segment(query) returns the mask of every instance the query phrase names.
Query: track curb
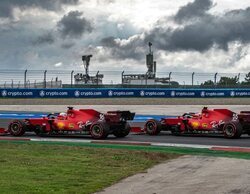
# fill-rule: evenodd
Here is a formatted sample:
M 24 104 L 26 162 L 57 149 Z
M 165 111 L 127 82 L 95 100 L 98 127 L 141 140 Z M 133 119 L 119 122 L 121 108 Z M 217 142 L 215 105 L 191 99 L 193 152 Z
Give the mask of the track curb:
M 213 147 L 209 150 L 220 151 L 224 151 L 235 152 L 250 153 L 250 148 L 235 147 Z

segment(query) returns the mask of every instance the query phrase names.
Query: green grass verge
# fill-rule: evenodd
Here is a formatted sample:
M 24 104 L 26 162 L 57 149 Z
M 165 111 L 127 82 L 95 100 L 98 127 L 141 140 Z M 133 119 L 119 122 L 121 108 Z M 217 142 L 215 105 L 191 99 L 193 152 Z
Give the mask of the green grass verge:
M 172 154 L 155 152 L 151 152 L 143 150 L 121 149 L 111 149 L 108 147 L 101 149 L 98 147 L 106 147 L 101 145 L 95 146 L 81 146 L 73 144 L 46 143 L 32 142 L 10 142 L 0 141 L 1 148 L 0 155 L 0 193 L 75 193 L 92 193 L 102 189 L 126 177 L 145 170 L 154 165 L 168 159 L 177 158 L 179 154 Z
M 71 142 L 52 142 L 54 141 L 49 142 L 43 141 L 45 142 L 31 142 L 33 141 L 29 142 L 29 143 L 34 144 L 57 145 L 78 146 L 84 147 L 105 148 L 117 149 L 134 150 L 140 151 L 155 152 L 168 153 L 186 155 L 202 155 L 207 156 L 222 157 L 226 157 L 244 159 L 250 159 L 250 155 L 249 153 L 225 151 L 219 151 L 206 149 L 198 148 L 187 148 L 177 147 L 173 147 L 145 146 L 129 145 L 109 144 L 99 144 L 87 143 L 75 142 L 77 143 Z M 18 144 L 20 144 L 27 143 L 27 141 L 11 141 L 11 143 Z M 1 143 L 8 143 L 8 141 L 0 141 L 0 145 L 1 147 Z
M 1 150 L 0 155 L 0 193 L 91 193 L 102 189 L 126 177 L 145 170 L 150 167 L 165 160 L 177 157 L 184 154 L 223 157 L 228 157 L 246 159 L 250 159 L 250 154 L 246 153 L 219 151 L 214 151 L 206 149 L 170 147 L 142 146 L 100 144 L 82 143 L 46 142 L 7 141 L 0 141 Z

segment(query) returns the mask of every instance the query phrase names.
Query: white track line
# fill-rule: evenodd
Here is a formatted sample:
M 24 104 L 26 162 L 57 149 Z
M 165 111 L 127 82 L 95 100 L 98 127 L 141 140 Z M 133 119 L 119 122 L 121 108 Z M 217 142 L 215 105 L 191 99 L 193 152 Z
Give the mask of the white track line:
M 43 142 L 63 142 L 78 143 L 91 143 L 91 140 L 83 140 L 71 139 L 67 139 L 53 138 L 54 139 L 46 138 L 31 138 L 30 141 Z
M 210 149 L 215 146 L 207 145 L 189 144 L 182 144 L 166 143 L 151 143 L 152 146 L 156 146 L 171 147 L 176 147 L 191 148 L 203 148 Z

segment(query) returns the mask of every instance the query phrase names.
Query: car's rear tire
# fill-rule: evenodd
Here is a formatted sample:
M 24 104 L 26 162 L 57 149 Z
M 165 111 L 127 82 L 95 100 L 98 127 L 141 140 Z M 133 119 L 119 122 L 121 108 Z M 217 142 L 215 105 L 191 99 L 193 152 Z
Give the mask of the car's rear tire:
M 171 130 L 171 134 L 175 136 L 180 136 L 181 134 L 181 132 L 176 130 Z
M 26 124 L 23 121 L 19 120 L 15 120 L 13 121 L 9 124 L 8 129 L 9 133 L 13 136 L 20 136 L 24 135 L 25 132 L 27 128 Z
M 100 122 L 95 122 L 97 123 L 93 123 L 90 127 L 90 133 L 92 138 L 95 139 L 103 139 L 107 138 L 107 137 L 109 133 L 109 127 L 106 123 Z
M 160 133 L 162 126 L 160 122 L 156 120 L 152 119 L 150 120 L 148 120 L 145 125 L 145 129 L 147 134 L 152 135 L 158 135 Z
M 223 127 L 223 129 L 224 137 L 232 139 L 236 138 L 240 138 L 240 137 L 242 134 L 242 125 L 238 122 L 230 122 L 226 123 Z
M 41 137 L 46 135 L 48 133 L 44 131 L 40 125 L 36 125 L 34 128 L 34 131 L 36 135 Z
M 127 136 L 130 132 L 131 128 L 129 124 L 127 123 L 125 123 L 121 128 L 117 129 L 116 128 L 113 132 L 114 136 L 119 137 L 117 138 L 122 138 Z

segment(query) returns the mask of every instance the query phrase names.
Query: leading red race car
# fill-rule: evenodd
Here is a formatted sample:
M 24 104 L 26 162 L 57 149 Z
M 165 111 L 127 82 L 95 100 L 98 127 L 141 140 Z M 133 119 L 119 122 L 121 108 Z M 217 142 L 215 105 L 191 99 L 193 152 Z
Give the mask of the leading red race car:
M 242 134 L 246 134 L 250 135 L 250 111 L 242 111 L 239 115 L 227 109 L 209 109 L 205 106 L 200 113 L 185 113 L 184 115 L 173 118 L 163 118 L 159 121 L 151 119 L 146 122 L 144 129 L 148 135 L 156 135 L 162 131 L 171 131 L 173 135 L 188 134 L 200 134 L 204 133 L 207 134 L 212 133 L 223 134 L 227 138 L 239 138 Z
M 41 118 L 35 118 L 20 120 L 15 120 L 10 123 L 8 127 L 9 133 L 14 136 L 21 136 L 27 131 L 34 131 L 37 135 L 54 134 L 76 134 L 78 133 L 91 135 L 92 138 L 97 139 L 102 139 L 106 138 L 109 134 L 113 134 L 117 137 L 124 137 L 128 135 L 130 131 L 130 126 L 127 122 L 127 120 L 133 120 L 135 113 L 131 113 L 130 111 L 108 111 L 107 113 L 103 114 L 99 112 L 92 109 L 81 109 L 77 110 L 72 107 L 68 107 L 67 113 L 53 114 L 49 114 L 48 116 Z

